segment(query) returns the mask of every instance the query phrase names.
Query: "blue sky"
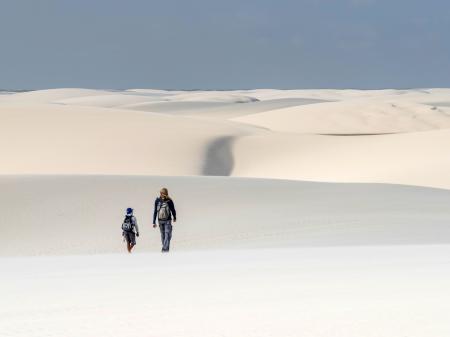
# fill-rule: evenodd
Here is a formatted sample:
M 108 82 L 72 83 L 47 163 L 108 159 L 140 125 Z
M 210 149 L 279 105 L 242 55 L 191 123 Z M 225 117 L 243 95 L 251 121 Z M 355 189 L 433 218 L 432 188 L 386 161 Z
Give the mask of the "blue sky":
M 0 54 L 0 89 L 28 89 L 66 87 L 111 88 L 223 89 L 256 88 L 380 88 L 450 87 L 450 2 L 434 0 L 424 1 L 408 0 L 296 0 L 260 1 L 230 0 L 166 0 L 162 1 L 126 0 L 0 0 L 0 31 L 2 35 Z

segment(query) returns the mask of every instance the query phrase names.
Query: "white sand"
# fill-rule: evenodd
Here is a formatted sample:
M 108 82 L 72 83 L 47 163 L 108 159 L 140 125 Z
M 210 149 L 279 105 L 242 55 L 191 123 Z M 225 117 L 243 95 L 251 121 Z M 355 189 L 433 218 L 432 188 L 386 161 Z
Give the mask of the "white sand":
M 61 105 L 57 104 L 31 104 L 0 104 L 0 113 L 1 119 L 0 130 L 1 174 L 149 174 L 172 175 L 194 175 L 201 174 L 204 166 L 204 155 L 210 143 L 220 137 L 242 134 L 247 127 L 232 127 L 225 123 L 193 120 L 182 117 L 176 118 L 160 114 L 144 113 L 137 111 Z
M 450 89 L 372 90 L 281 90 L 195 91 L 191 92 L 138 89 L 118 91 L 75 89 L 54 89 L 0 96 L 0 150 L 2 154 L 0 174 L 94 174 L 207 175 L 211 174 L 283 179 L 348 182 L 379 182 L 450 188 L 450 141 L 448 132 L 450 125 Z M 126 156 L 134 160 L 121 160 Z
M 376 337 L 385 336 L 440 337 L 449 335 L 448 313 L 450 308 L 450 294 L 448 288 L 450 273 L 448 266 L 449 246 L 416 246 L 386 247 L 368 247 L 316 248 L 203 251 L 168 254 L 103 255 L 91 256 L 31 258 L 0 258 L 2 277 L 0 316 L 0 330 L 3 336 L 62 336 L 71 337 L 128 336 L 183 337 L 206 336 L 237 337 L 302 336 L 325 337 Z
M 408 186 L 373 184 L 335 184 L 223 177 L 172 177 L 48 176 L 12 177 L 0 178 L 0 216 L 3 224 L 2 233 L 7 239 L 0 247 L 0 256 L 13 255 L 49 255 L 123 252 L 120 227 L 124 209 L 134 207 L 143 231 L 137 251 L 159 251 L 159 233 L 151 228 L 154 201 L 161 186 L 166 186 L 176 199 L 180 222 L 176 224 L 175 250 L 189 250 L 227 248 L 289 247 L 322 246 L 410 244 L 450 244 L 450 228 L 447 223 L 450 218 L 450 191 Z M 12 217 L 16 225 L 11 227 L 5 225 Z
M 441 337 L 450 333 L 447 317 L 450 297 L 449 241 L 450 191 L 418 187 L 375 184 L 333 184 L 218 177 L 67 177 L 15 177 L 1 177 L 0 214 L 4 241 L 1 247 L 0 330 L 4 336 L 114 336 L 118 335 L 259 337 L 308 335 L 346 337 L 379 336 Z M 153 198 L 162 184 L 169 187 L 175 199 L 178 214 L 170 255 L 159 254 L 159 232 L 150 227 Z M 135 254 L 127 255 L 119 232 L 123 209 L 131 205 L 135 208 L 141 232 Z M 6 257 L 10 255 L 42 255 L 46 257 Z M 15 225 L 8 226 L 12 218 Z
M 269 178 L 282 178 L 300 180 L 350 182 L 377 182 L 399 184 L 409 184 L 450 189 L 450 129 L 444 129 L 422 132 L 369 136 L 328 136 L 291 134 L 277 133 L 239 138 L 234 145 L 234 152 L 235 164 L 232 174 L 238 176 Z
M 266 112 L 237 118 L 233 120 L 267 128 L 275 131 L 303 133 L 348 135 L 371 134 L 398 133 L 450 128 L 450 107 L 437 107 L 420 104 L 416 104 L 401 100 L 397 101 L 388 100 L 384 101 L 368 99 L 355 99 L 349 101 L 322 103 L 271 110 Z
M 0 229 L 3 239 L 0 249 L 0 337 L 93 336 L 181 336 L 264 337 L 275 336 L 348 337 L 406 336 L 411 337 L 440 337 L 449 335 L 450 227 L 450 88 L 398 90 L 252 90 L 185 92 L 148 89 L 112 90 L 62 89 L 0 94 Z M 175 200 L 178 213 L 171 254 L 161 255 L 158 230 L 150 227 L 154 199 L 160 187 L 167 186 Z M 120 227 L 125 207 L 134 207 L 142 230 L 134 255 L 126 255 Z

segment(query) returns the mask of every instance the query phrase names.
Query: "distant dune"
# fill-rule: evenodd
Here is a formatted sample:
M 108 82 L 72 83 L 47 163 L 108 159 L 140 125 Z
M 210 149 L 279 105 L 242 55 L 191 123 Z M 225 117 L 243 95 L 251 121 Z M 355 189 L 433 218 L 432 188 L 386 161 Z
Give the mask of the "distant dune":
M 133 175 L 228 175 L 234 176 L 338 182 L 379 182 L 450 188 L 450 97 L 450 89 L 370 90 L 278 90 L 267 89 L 226 91 L 170 91 L 147 89 L 113 90 L 69 89 L 51 89 L 5 95 L 0 97 L 0 151 L 2 155 L 0 174 L 110 174 Z
M 448 257 L 450 250 L 450 89 L 372 90 L 274 90 L 200 91 L 55 89 L 0 95 L 0 256 L 1 278 L 0 335 L 17 337 L 182 336 L 267 337 L 271 336 L 356 337 L 395 336 L 424 337 L 450 336 L 448 313 L 450 309 Z M 176 204 L 177 214 L 170 253 L 161 255 L 160 230 L 152 227 L 153 203 L 161 187 L 167 187 Z M 126 207 L 134 207 L 141 233 L 133 254 L 126 253 L 121 226 Z
M 178 248 L 265 247 L 328 245 L 432 244 L 449 242 L 449 234 L 442 222 L 448 215 L 443 205 L 448 203 L 448 192 L 427 188 L 394 186 L 399 184 L 450 190 L 450 89 L 380 90 L 298 90 L 170 91 L 147 89 L 114 90 L 55 89 L 10 94 L 0 97 L 0 183 L 1 189 L 0 218 L 14 217 L 20 228 L 12 230 L 3 224 L 2 232 L 10 239 L 0 249 L 0 255 L 86 253 L 119 251 L 123 248 L 110 226 L 121 217 L 124 208 L 133 205 L 143 217 L 145 226 L 149 225 L 153 199 L 159 188 L 166 185 L 180 198 L 184 223 L 179 232 Z M 196 204 L 206 202 L 206 220 L 197 213 Z M 42 244 L 49 235 L 56 239 L 49 247 Z M 83 233 L 89 228 L 96 236 L 86 238 Z M 404 214 L 400 220 L 389 216 L 396 212 Z M 377 223 L 378 211 L 382 213 L 383 225 Z M 153 237 L 151 246 L 157 246 L 157 237 Z M 283 230 L 279 228 L 279 218 L 283 218 Z M 24 237 L 27 245 L 16 245 Z M 319 182 L 340 182 L 336 186 Z M 322 228 L 324 232 L 318 233 L 315 226 Z M 354 231 L 360 225 L 363 232 Z M 52 232 L 56 226 L 62 231 Z

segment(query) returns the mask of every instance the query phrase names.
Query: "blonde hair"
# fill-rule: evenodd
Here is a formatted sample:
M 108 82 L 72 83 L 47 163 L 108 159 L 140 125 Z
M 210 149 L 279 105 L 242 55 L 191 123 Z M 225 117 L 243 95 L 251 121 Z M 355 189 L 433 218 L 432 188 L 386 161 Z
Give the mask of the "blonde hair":
M 168 190 L 167 188 L 161 188 L 160 193 L 164 195 L 169 199 L 170 199 L 169 195 Z

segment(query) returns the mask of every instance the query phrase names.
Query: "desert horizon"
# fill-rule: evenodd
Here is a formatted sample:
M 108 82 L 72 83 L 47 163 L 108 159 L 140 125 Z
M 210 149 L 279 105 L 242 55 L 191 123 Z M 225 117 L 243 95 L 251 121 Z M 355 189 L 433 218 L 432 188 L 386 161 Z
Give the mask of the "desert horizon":
M 291 90 L 261 89 L 222 91 L 169 91 L 157 89 L 101 90 L 67 88 L 0 94 L 0 150 L 3 159 L 0 168 L 0 216 L 3 236 L 8 238 L 0 247 L 0 261 L 6 286 L 0 294 L 10 305 L 1 308 L 1 316 L 8 317 L 0 326 L 7 336 L 47 336 L 51 334 L 70 336 L 126 335 L 152 331 L 152 335 L 163 335 L 171 318 L 179 322 L 168 329 L 171 336 L 199 336 L 205 329 L 218 336 L 270 336 L 275 333 L 297 337 L 300 330 L 314 336 L 331 336 L 331 326 L 344 332 L 338 336 L 377 336 L 397 334 L 412 336 L 442 336 L 448 332 L 445 316 L 448 302 L 446 258 L 450 241 L 450 150 L 450 89 L 370 90 Z M 159 229 L 152 228 L 153 205 L 161 187 L 167 187 L 177 207 L 177 222 L 173 224 L 173 243 L 169 255 L 161 255 Z M 127 257 L 119 226 L 128 207 L 132 207 L 141 233 L 132 254 Z M 118 319 L 130 298 L 134 305 L 127 313 L 139 322 L 132 328 Z M 127 279 L 131 277 L 137 294 L 125 296 Z M 234 319 L 227 312 L 236 312 L 242 317 L 225 328 L 222 321 Z M 148 287 L 172 289 L 168 295 Z M 165 314 L 159 321 L 153 318 L 162 310 Z M 23 313 L 29 317 L 26 324 L 20 324 Z M 283 308 L 290 313 L 279 316 Z
M 0 66 L 0 337 L 430 337 L 450 337 L 448 314 L 450 308 L 450 48 L 448 41 L 450 3 L 439 1 L 312 0 L 288 1 L 194 1 L 77 1 L 2 1 L 0 8 L 0 29 L 3 33 Z

